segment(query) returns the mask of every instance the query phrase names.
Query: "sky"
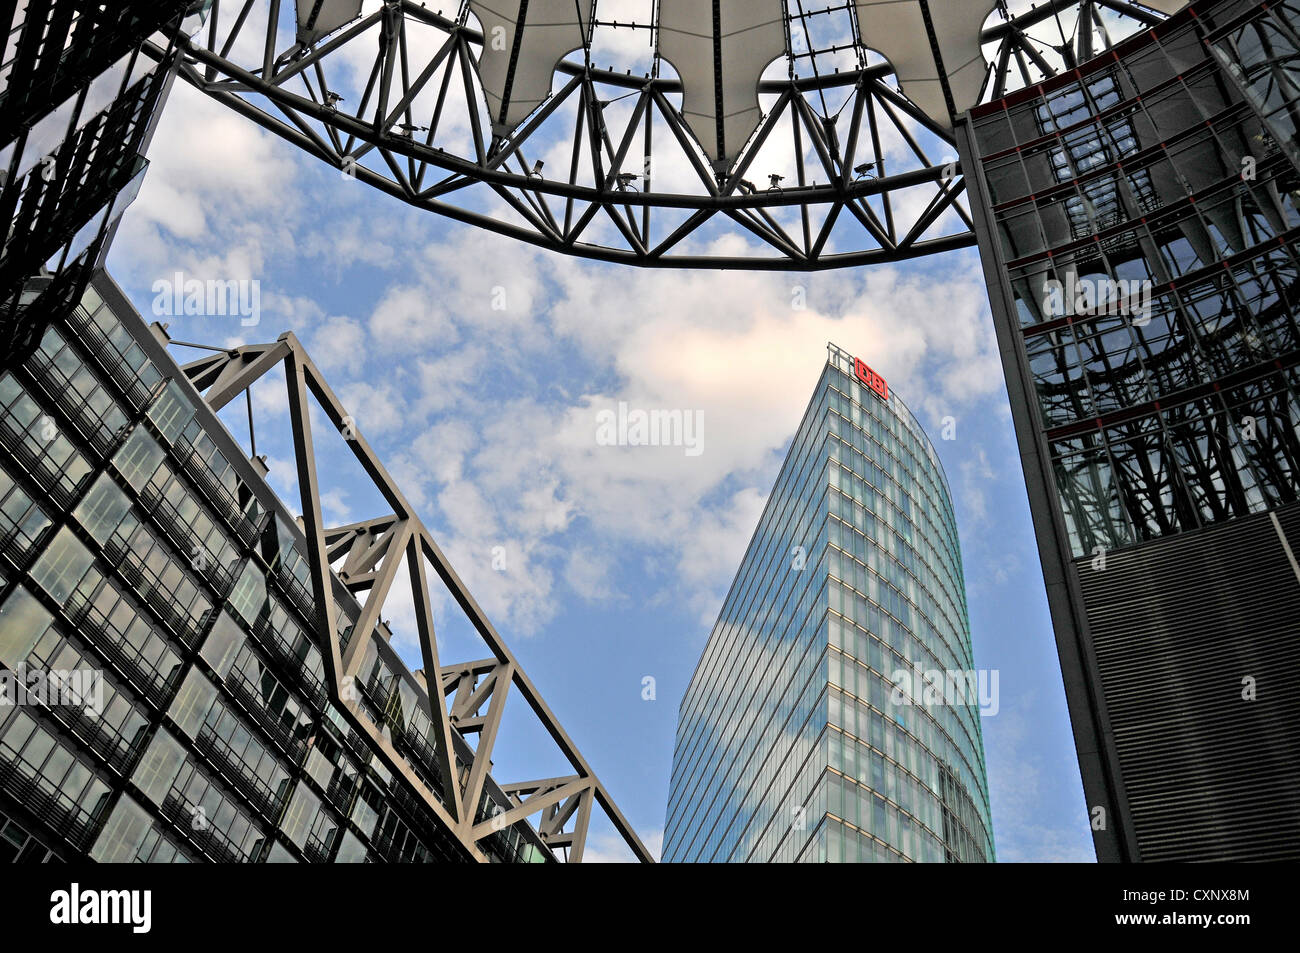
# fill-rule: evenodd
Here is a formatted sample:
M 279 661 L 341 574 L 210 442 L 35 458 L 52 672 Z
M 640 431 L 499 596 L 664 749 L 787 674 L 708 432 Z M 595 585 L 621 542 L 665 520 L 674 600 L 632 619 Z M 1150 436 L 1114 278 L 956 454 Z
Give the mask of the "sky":
M 1000 711 L 982 720 L 999 861 L 1091 861 L 1093 853 L 1030 518 L 978 257 L 972 249 L 902 264 L 807 275 L 641 270 L 568 258 L 424 213 L 338 173 L 178 81 L 149 152 L 152 167 L 110 253 L 108 268 L 148 321 L 155 319 L 155 282 L 186 278 L 258 281 L 260 322 L 246 327 L 237 316 L 162 317 L 175 340 L 227 346 L 270 342 L 291 329 L 298 336 L 557 716 L 646 844 L 657 852 L 661 841 L 679 702 L 817 380 L 830 341 L 858 355 L 884 376 L 935 439 L 954 494 L 962 540 L 977 667 L 1000 672 Z M 702 449 L 600 446 L 596 419 L 620 404 L 703 414 Z M 343 442 L 328 445 L 318 421 L 326 521 L 337 525 L 385 515 Z M 253 388 L 258 451 L 267 455 L 272 486 L 298 510 L 282 375 L 272 375 Z M 520 723 L 500 741 L 495 777 L 507 781 L 564 772 L 516 699 L 506 711 Z M 443 665 L 486 654 L 444 593 L 436 593 L 435 619 Z M 384 610 L 404 659 L 421 664 L 402 575 Z M 586 859 L 622 859 L 626 854 L 607 825 L 597 824 Z M 241 405 L 222 415 L 238 438 L 247 438 Z M 947 417 L 957 421 L 953 440 L 938 440 Z

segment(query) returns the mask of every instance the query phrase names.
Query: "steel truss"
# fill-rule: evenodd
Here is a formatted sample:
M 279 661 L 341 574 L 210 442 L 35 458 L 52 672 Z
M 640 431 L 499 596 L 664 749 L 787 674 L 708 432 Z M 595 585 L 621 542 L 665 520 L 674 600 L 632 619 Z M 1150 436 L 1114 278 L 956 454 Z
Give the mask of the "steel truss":
M 654 860 L 394 482 L 294 334 L 290 331 L 271 344 L 243 347 L 192 362 L 182 369 L 215 413 L 277 367 L 284 367 L 307 553 L 317 617 L 315 627 L 324 662 L 330 700 L 380 755 L 387 769 L 404 779 L 476 860 L 487 860 L 479 842 L 500 830 L 539 815 L 535 828 L 545 844 L 570 863 L 582 861 L 593 806 L 598 804 L 638 860 Z M 380 615 L 403 560 L 409 573 L 423 664 L 432 740 L 441 798 L 412 769 L 384 729 L 362 713 L 357 692 L 367 645 L 388 633 Z M 324 526 L 310 412 L 309 396 L 341 435 L 393 513 L 384 517 L 335 528 Z M 485 798 L 485 785 L 509 693 L 517 692 L 540 722 L 574 772 L 569 776 L 500 785 L 513 804 L 503 812 Z M 427 568 L 430 564 L 490 650 L 490 658 L 459 665 L 442 665 L 438 656 Z M 358 619 L 340 639 L 340 617 L 334 594 L 340 589 L 366 596 Z M 453 733 L 478 737 L 468 765 L 457 765 Z
M 893 67 L 867 47 L 888 44 L 860 34 L 855 4 L 846 0 L 784 0 L 787 76 L 757 83 L 763 117 L 741 152 L 722 158 L 709 156 L 681 109 L 683 86 L 659 56 L 658 24 L 602 21 L 595 1 L 583 50 L 557 62 L 551 91 L 532 91 L 542 104 L 516 125 L 493 121 L 478 71 L 484 36 L 474 25 L 468 0 L 449 16 L 413 0 L 390 0 L 321 34 L 294 19 L 294 5 L 276 0 L 214 0 L 207 28 L 183 45 L 182 79 L 340 171 L 419 208 L 573 256 L 642 266 L 807 271 L 903 260 L 975 244 L 949 121 L 923 112 L 897 88 Z M 981 34 L 987 64 L 983 98 L 997 97 L 1076 66 L 1139 28 L 1159 21 L 1175 0 L 1048 0 L 1017 14 L 1025 2 L 997 0 L 997 13 Z M 593 40 L 619 29 L 645 32 L 654 60 L 642 76 L 593 65 Z M 948 0 L 921 0 L 927 11 Z

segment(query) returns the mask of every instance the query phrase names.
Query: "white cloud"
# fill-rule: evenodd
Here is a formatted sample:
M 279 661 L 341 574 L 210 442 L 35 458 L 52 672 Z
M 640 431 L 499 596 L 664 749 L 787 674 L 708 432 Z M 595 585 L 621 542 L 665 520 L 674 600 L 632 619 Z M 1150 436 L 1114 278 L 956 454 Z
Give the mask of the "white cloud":
M 590 835 L 584 849 L 583 863 L 635 863 L 635 855 L 617 832 L 601 832 Z M 657 860 L 662 856 L 663 830 L 638 831 L 637 835 L 648 852 Z
M 572 551 L 565 565 L 564 578 L 570 589 L 586 602 L 595 603 L 604 602 L 613 598 L 616 592 L 611 573 L 613 558 L 609 553 L 602 553 L 593 548 L 583 546 Z
M 201 276 L 232 278 L 259 277 L 269 247 L 293 248 L 293 233 L 285 226 L 298 207 L 298 193 L 293 187 L 297 159 L 290 146 L 190 87 L 180 82 L 175 84 L 149 151 L 151 165 L 140 193 L 123 223 L 124 240 L 132 246 L 134 263 L 165 275 L 179 268 Z
M 483 576 L 497 609 L 536 628 L 557 611 L 551 580 L 559 575 L 580 595 L 599 583 L 574 571 L 571 554 L 588 538 L 648 545 L 667 555 L 691 605 L 705 618 L 716 611 L 823 366 L 827 340 L 863 355 L 923 417 L 995 403 L 1000 379 L 992 332 L 983 316 L 984 290 L 973 259 L 960 260 L 937 281 L 887 268 L 825 276 L 784 276 L 702 272 L 642 272 L 562 259 L 482 232 L 463 232 L 414 254 L 399 280 L 377 290 L 372 315 L 365 321 L 329 314 L 322 304 L 286 297 L 281 311 L 310 326 L 304 338 L 344 402 L 427 521 L 441 530 L 448 552 L 481 554 L 508 543 L 528 562 L 528 573 Z M 596 414 L 622 401 L 633 407 L 699 413 L 703 423 L 702 454 L 688 457 L 681 448 L 602 447 L 596 443 Z M 503 287 L 509 309 L 497 312 L 493 289 Z M 978 512 L 979 497 L 964 501 Z
M 454 327 L 438 296 L 429 287 L 404 285 L 389 289 L 377 306 L 370 319 L 370 332 L 378 348 L 385 352 L 411 354 L 413 349 L 454 340 Z
M 341 369 L 356 375 L 361 373 L 365 358 L 365 331 L 360 323 L 349 317 L 337 315 L 329 318 L 313 329 L 307 340 L 307 347 L 314 360 L 325 373 Z

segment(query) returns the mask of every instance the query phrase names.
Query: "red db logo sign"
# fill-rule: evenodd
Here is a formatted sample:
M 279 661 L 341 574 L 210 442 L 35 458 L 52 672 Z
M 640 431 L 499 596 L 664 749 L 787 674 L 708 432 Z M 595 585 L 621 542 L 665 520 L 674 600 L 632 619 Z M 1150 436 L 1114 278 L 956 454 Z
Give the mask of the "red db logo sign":
M 855 358 L 854 363 L 855 377 L 864 385 L 878 395 L 881 399 L 889 400 L 889 390 L 885 379 L 871 369 L 862 361 Z

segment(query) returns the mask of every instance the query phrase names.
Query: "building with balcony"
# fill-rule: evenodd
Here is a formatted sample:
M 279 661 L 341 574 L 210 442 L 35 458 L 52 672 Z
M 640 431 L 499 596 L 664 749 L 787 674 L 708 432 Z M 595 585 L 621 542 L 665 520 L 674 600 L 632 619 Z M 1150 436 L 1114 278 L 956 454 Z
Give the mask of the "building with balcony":
M 161 327 L 148 328 L 109 276 L 100 270 L 76 307 L 45 329 L 33 354 L 0 373 L 0 747 L 0 857 L 117 862 L 548 862 L 580 859 L 593 803 L 627 825 L 537 692 L 431 542 L 425 544 L 435 567 L 491 637 L 489 661 L 442 667 L 428 644 L 424 669 L 413 672 L 401 661 L 371 597 L 411 548 L 385 549 L 394 532 L 413 547 L 427 534 L 412 519 L 329 530 L 296 520 L 193 383 L 229 353 L 184 369 L 171 358 Z M 501 786 L 489 771 L 506 690 L 512 688 L 536 709 L 575 767 L 574 777 Z M 288 335 L 278 345 L 299 364 L 310 361 Z M 327 553 L 318 576 L 312 558 L 317 540 Z M 330 612 L 321 612 L 320 592 L 329 592 Z M 633 852 L 649 857 L 629 830 Z

